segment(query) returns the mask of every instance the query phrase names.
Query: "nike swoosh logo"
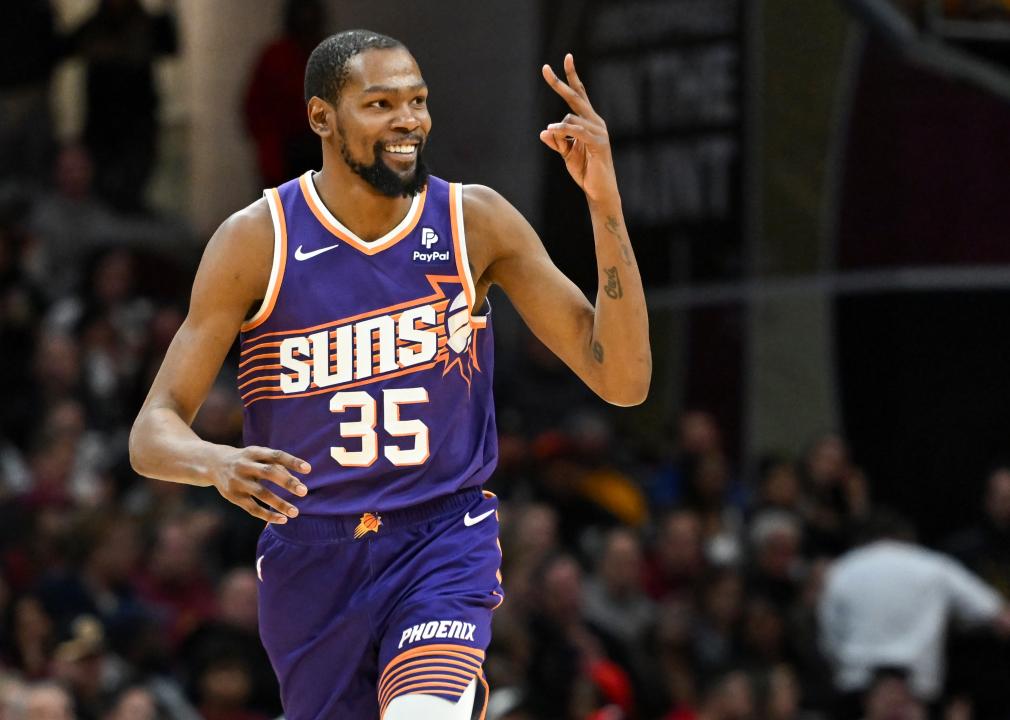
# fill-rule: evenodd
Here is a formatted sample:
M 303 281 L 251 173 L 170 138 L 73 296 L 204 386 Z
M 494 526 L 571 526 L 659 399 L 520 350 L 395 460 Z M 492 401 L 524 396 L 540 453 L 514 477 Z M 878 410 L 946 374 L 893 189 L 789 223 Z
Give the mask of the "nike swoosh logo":
M 260 556 L 256 561 L 256 573 L 258 578 L 261 582 L 263 581 L 262 572 L 262 563 L 265 556 Z
M 339 246 L 339 243 L 330 246 L 321 248 L 307 252 L 303 252 L 301 244 L 299 245 L 294 254 L 296 260 L 303 261 L 311 258 L 333 249 Z
M 465 526 L 469 527 L 479 523 L 495 512 L 496 510 L 492 509 L 475 517 L 470 516 L 469 512 L 466 513 L 464 517 L 464 522 Z

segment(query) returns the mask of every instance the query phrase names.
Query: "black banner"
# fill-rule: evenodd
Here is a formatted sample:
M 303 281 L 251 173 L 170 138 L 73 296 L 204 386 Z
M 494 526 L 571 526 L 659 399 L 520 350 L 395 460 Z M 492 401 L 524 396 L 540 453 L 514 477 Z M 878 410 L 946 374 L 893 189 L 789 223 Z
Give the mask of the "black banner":
M 742 201 L 744 28 L 741 0 L 602 0 L 585 4 L 575 57 L 595 107 L 606 120 L 611 137 L 626 218 L 647 284 L 663 286 L 690 280 L 732 279 L 740 276 L 743 244 Z M 549 184 L 548 227 L 560 231 L 572 226 L 574 195 L 556 183 Z

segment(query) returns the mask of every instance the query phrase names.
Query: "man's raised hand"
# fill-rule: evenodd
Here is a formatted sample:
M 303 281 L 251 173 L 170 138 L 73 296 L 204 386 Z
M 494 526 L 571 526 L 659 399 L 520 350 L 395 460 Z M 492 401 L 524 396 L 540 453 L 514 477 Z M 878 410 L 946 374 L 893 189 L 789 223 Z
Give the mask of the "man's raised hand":
M 593 109 L 584 85 L 576 73 L 573 56 L 569 53 L 565 56 L 564 65 L 567 83 L 559 78 L 548 64 L 543 65 L 542 71 L 545 81 L 567 104 L 571 110 L 561 122 L 552 123 L 540 133 L 540 138 L 546 145 L 560 154 L 574 180 L 586 194 L 590 202 L 601 202 L 617 195 L 617 185 L 607 128 L 603 118 Z

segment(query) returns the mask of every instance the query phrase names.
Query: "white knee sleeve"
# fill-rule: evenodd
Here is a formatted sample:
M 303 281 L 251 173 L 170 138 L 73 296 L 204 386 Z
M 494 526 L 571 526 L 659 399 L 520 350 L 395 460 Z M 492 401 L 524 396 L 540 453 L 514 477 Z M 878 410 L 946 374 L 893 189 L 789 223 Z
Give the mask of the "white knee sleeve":
M 478 679 L 474 677 L 458 701 L 454 703 L 448 700 L 431 695 L 415 694 L 402 695 L 390 701 L 381 720 L 471 720 Z

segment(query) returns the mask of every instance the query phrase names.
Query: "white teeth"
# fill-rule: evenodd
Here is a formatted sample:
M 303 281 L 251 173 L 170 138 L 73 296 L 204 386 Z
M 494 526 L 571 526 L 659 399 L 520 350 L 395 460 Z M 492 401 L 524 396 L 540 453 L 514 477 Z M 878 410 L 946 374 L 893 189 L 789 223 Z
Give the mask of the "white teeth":
M 415 150 L 417 146 L 411 145 L 388 145 L 384 147 L 387 152 L 401 154 L 412 154 Z

